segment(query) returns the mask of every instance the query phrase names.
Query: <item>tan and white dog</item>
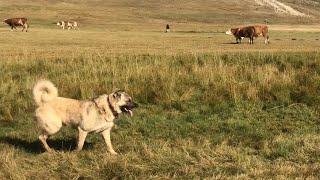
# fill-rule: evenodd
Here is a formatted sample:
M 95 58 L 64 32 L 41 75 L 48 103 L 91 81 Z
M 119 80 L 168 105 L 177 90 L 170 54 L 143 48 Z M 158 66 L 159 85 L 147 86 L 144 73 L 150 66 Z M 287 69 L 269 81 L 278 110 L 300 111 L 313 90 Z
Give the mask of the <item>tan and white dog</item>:
M 34 100 L 37 106 L 37 108 L 35 112 L 37 121 L 42 131 L 39 139 L 46 151 L 52 151 L 46 141 L 50 136 L 58 132 L 63 125 L 71 126 L 78 129 L 78 136 L 77 151 L 82 150 L 87 134 L 91 132 L 97 132 L 102 134 L 108 149 L 111 154 L 117 154 L 114 150 L 111 143 L 110 134 L 111 129 L 114 125 L 114 120 L 119 117 L 120 113 L 124 112 L 132 116 L 132 109 L 139 106 L 133 101 L 131 97 L 123 91 L 119 90 L 110 94 L 104 94 L 90 101 L 88 100 L 81 101 L 73 99 L 61 97 L 58 96 L 58 91 L 52 82 L 45 80 L 39 80 L 36 84 L 33 89 Z

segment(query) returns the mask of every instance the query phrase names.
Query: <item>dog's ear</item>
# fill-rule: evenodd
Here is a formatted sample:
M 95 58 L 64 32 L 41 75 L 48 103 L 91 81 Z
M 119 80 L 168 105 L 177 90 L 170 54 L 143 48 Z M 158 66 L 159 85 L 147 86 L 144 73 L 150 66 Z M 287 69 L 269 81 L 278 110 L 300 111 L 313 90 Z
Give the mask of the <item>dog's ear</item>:
M 120 99 L 122 94 L 123 94 L 124 91 L 122 90 L 116 90 L 113 95 L 113 98 L 118 99 Z

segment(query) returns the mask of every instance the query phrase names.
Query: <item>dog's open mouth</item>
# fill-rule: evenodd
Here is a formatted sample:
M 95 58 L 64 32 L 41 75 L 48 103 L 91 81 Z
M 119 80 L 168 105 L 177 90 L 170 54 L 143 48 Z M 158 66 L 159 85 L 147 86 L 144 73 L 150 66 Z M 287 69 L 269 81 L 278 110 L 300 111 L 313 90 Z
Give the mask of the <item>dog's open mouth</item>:
M 126 113 L 131 116 L 133 116 L 133 114 L 132 110 L 127 107 L 121 107 L 121 111 Z
M 132 102 L 128 103 L 125 105 L 121 107 L 120 106 L 121 111 L 126 113 L 131 116 L 133 116 L 133 111 L 131 110 L 138 107 L 138 104 L 135 103 L 131 101 Z

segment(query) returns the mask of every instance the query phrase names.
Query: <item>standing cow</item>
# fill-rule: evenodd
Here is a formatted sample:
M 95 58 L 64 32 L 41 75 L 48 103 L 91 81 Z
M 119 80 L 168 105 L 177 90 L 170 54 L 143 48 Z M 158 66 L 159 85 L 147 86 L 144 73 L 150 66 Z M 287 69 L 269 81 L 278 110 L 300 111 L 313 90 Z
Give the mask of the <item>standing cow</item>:
M 13 29 L 17 30 L 16 27 L 17 26 L 21 26 L 23 27 L 22 31 L 23 33 L 24 29 L 25 29 L 27 33 L 28 29 L 29 26 L 27 22 L 27 18 L 11 18 L 9 19 L 5 19 L 3 22 L 7 24 L 11 27 L 11 31 L 13 31 Z
M 226 30 L 226 34 L 230 35 L 233 34 L 236 38 L 236 42 L 241 44 L 241 40 L 244 38 L 249 38 L 249 44 L 253 44 L 253 39 L 255 32 L 255 28 L 253 26 L 249 26 L 247 27 L 239 28 L 235 28 L 229 29 L 227 32 Z
M 236 38 L 237 43 L 241 43 L 241 39 L 245 38 L 249 38 L 249 43 L 252 44 L 253 42 L 253 37 L 258 38 L 256 37 L 263 36 L 265 40 L 265 43 L 269 43 L 268 27 L 266 26 L 248 26 L 246 27 L 237 28 L 229 29 L 230 30 L 226 31 L 226 34 L 230 35 L 234 35 Z
M 269 40 L 268 27 L 266 26 L 260 25 L 262 26 L 254 26 L 255 30 L 255 32 L 254 37 L 256 38 L 260 36 L 263 36 L 265 41 L 265 44 L 270 43 Z

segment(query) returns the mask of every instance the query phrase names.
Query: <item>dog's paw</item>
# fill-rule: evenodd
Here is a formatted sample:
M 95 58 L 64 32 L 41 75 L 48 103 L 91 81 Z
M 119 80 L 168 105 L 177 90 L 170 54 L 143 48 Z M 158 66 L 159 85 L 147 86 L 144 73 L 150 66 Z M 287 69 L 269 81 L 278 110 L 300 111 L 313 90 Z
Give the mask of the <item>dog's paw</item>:
M 113 150 L 111 150 L 110 153 L 112 155 L 118 155 L 118 153 L 117 153 Z
M 79 152 L 82 151 L 82 148 L 77 148 L 76 147 L 75 152 Z
M 53 153 L 57 152 L 53 149 L 49 148 L 50 149 L 45 149 L 45 152 L 48 153 Z

